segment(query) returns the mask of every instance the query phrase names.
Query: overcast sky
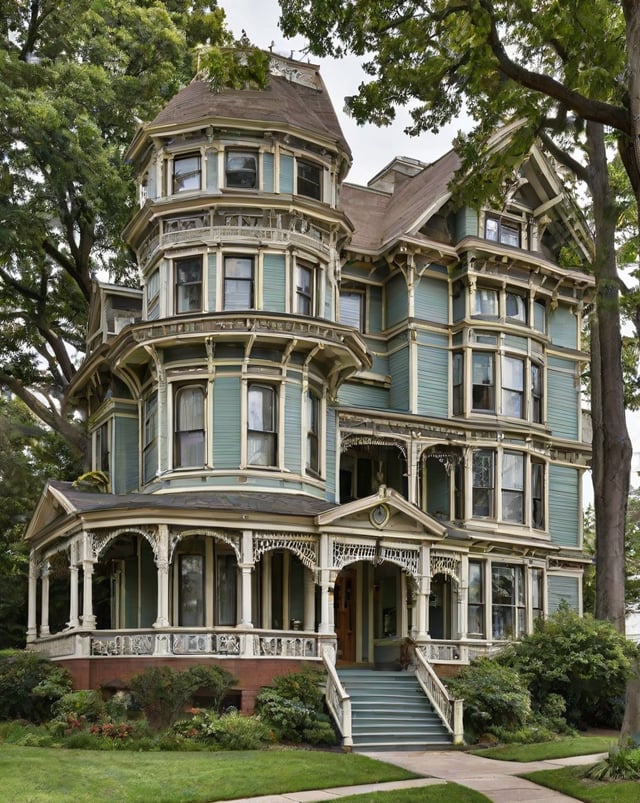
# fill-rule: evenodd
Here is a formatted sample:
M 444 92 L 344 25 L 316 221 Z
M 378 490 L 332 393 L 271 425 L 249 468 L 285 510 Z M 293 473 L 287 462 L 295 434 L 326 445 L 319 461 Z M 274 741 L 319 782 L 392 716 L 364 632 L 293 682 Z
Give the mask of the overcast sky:
M 419 137 L 410 137 L 403 132 L 410 121 L 408 114 L 398 111 L 396 123 L 383 129 L 372 125 L 360 126 L 343 113 L 344 97 L 356 94 L 358 85 L 365 77 L 357 60 L 353 58 L 339 60 L 311 58 L 311 61 L 320 65 L 321 74 L 330 95 L 344 134 L 353 154 L 353 165 L 346 180 L 364 185 L 395 156 L 407 156 L 426 162 L 432 162 L 450 149 L 452 140 L 465 121 L 446 127 L 437 135 L 426 134 Z M 277 0 L 218 0 L 218 4 L 225 10 L 228 25 L 237 40 L 244 30 L 253 44 L 266 49 L 273 45 L 274 52 L 307 61 L 303 51 L 306 41 L 300 38 L 292 40 L 285 39 L 278 27 L 279 7 Z M 629 431 L 634 443 L 632 486 L 637 487 L 640 467 L 640 414 L 627 415 Z M 591 482 L 587 479 L 584 490 L 585 504 L 593 499 Z

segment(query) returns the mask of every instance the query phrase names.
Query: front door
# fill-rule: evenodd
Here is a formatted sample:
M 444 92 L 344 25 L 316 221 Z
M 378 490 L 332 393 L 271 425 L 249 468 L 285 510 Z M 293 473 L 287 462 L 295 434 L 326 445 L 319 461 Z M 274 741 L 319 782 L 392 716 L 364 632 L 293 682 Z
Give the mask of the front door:
M 356 569 L 344 569 L 338 576 L 335 582 L 334 593 L 334 620 L 337 639 L 337 660 L 346 663 L 355 663 L 356 659 L 355 619 L 356 609 Z

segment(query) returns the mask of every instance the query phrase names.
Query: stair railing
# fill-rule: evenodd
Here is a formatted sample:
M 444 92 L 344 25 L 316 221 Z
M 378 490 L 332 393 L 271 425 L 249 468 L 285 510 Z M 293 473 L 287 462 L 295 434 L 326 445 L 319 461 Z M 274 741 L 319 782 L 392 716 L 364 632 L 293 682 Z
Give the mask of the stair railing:
M 452 698 L 426 658 L 419 649 L 414 649 L 416 676 L 423 690 L 452 735 L 454 744 L 462 744 L 464 740 L 463 725 L 463 700 Z
M 351 699 L 341 682 L 332 659 L 332 650 L 324 648 L 322 652 L 322 658 L 327 674 L 326 690 L 325 694 L 328 708 L 334 719 L 342 736 L 344 748 L 353 746 L 352 728 Z

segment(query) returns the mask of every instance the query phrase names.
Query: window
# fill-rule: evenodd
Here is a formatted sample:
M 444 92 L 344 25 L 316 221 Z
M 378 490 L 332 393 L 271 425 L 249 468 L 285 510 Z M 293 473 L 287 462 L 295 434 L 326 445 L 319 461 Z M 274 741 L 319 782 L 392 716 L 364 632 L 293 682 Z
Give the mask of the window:
M 531 363 L 531 397 L 530 401 L 531 407 L 531 421 L 535 423 L 542 423 L 542 367 L 535 363 Z
M 226 186 L 234 188 L 258 188 L 258 158 L 257 153 L 249 151 L 230 150 L 226 152 L 226 163 L 225 167 L 226 179 Z
M 159 295 L 160 283 L 159 270 L 155 270 L 149 278 L 146 287 L 147 309 L 147 320 L 156 320 L 159 316 Z
M 494 517 L 494 452 L 489 450 L 476 450 L 473 455 L 473 463 L 472 467 L 473 485 L 472 503 L 474 516 L 490 518 Z
M 527 320 L 527 306 L 526 299 L 521 295 L 507 291 L 505 300 L 506 310 L 506 317 L 519 322 L 526 324 Z
M 204 389 L 199 386 L 187 386 L 177 390 L 175 398 L 175 444 L 174 467 L 184 467 L 203 466 L 205 462 L 204 402 L 205 396 Z
M 176 275 L 176 314 L 182 314 L 202 311 L 202 257 L 192 257 L 175 261 Z
M 145 400 L 144 407 L 143 442 L 143 482 L 146 483 L 152 480 L 156 475 L 158 468 L 157 437 L 158 433 L 157 400 L 157 395 L 155 392 Z
M 109 474 L 110 469 L 109 427 L 108 421 L 99 427 L 95 432 L 95 449 L 94 454 L 95 458 L 94 462 L 96 471 L 101 471 Z
M 309 472 L 316 474 L 320 474 L 320 451 L 319 447 L 320 433 L 320 399 L 314 392 L 308 392 L 307 396 L 306 413 L 307 437 L 307 446 L 306 465 Z
M 321 200 L 321 190 L 322 168 L 318 165 L 312 163 L 301 161 L 297 161 L 297 190 L 298 194 L 319 200 Z
M 314 303 L 314 270 L 310 267 L 299 264 L 296 267 L 296 287 L 295 310 L 296 314 L 310 316 L 315 314 Z
M 544 597 L 543 596 L 543 570 L 538 568 L 532 568 L 530 573 L 532 597 L 532 615 L 534 621 L 543 618 L 544 611 L 543 604 Z
M 502 520 L 511 522 L 524 523 L 524 471 L 525 461 L 523 453 L 513 452 L 504 452 L 502 459 Z
M 197 554 L 191 555 L 179 555 L 179 625 L 189 627 L 204 627 L 204 556 Z
M 507 221 L 492 217 L 485 218 L 485 238 L 490 241 L 516 247 L 520 247 L 520 225 L 516 222 Z
M 485 411 L 494 411 L 495 407 L 494 394 L 494 357 L 492 353 L 478 352 L 474 352 L 472 366 L 472 406 L 473 410 Z
M 339 322 L 344 325 L 351 326 L 363 332 L 363 308 L 364 296 L 362 292 L 344 290 L 340 292 L 340 309 Z
M 237 625 L 236 611 L 237 589 L 237 561 L 234 553 L 223 551 L 222 547 L 218 546 L 216 552 L 216 626 L 233 626 Z
M 254 308 L 254 262 L 252 257 L 224 257 L 224 310 L 242 310 Z
M 199 190 L 201 186 L 201 159 L 200 154 L 189 154 L 184 156 L 175 157 L 173 161 L 173 179 L 172 192 L 175 193 L 192 190 Z
M 460 415 L 464 413 L 464 357 L 462 353 L 458 352 L 453 354 L 452 363 L 452 409 L 454 415 Z
M 478 638 L 484 637 L 485 632 L 484 617 L 484 567 L 482 563 L 475 561 L 469 561 L 468 611 L 468 636 Z
M 546 306 L 545 301 L 535 300 L 533 309 L 534 311 L 534 330 L 544 333 L 546 332 Z
M 248 464 L 260 466 L 277 466 L 277 400 L 275 388 L 266 385 L 256 384 L 250 384 L 248 390 L 248 419 L 247 460 Z
M 525 363 L 523 359 L 505 356 L 502 360 L 502 414 L 509 417 L 522 418 L 524 413 L 524 381 Z
M 492 638 L 501 639 L 515 638 L 525 632 L 525 596 L 523 567 L 494 564 L 492 568 Z
M 544 529 L 545 525 L 544 506 L 544 463 L 537 460 L 532 460 L 531 465 L 531 526 L 537 529 Z
M 498 300 L 499 300 L 498 291 L 491 289 L 477 289 L 475 293 L 475 315 L 480 315 L 493 317 L 497 317 L 499 313 Z

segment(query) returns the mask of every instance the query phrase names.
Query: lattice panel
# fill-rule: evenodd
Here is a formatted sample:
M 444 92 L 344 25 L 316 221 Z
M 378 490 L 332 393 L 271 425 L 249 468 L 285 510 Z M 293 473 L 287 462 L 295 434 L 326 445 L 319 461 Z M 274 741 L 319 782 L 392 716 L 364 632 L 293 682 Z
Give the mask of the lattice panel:
M 318 562 L 317 549 L 317 543 L 314 537 L 309 536 L 272 533 L 268 533 L 254 538 L 253 559 L 257 563 L 266 552 L 276 549 L 287 549 L 296 555 L 307 568 L 315 571 Z
M 367 544 L 363 544 L 335 541 L 333 547 L 333 567 L 338 570 L 351 563 L 364 560 L 378 565 L 382 560 L 374 543 Z
M 439 573 L 449 575 L 458 585 L 460 584 L 459 571 L 461 559 L 459 555 L 448 553 L 441 553 L 432 551 L 430 564 L 432 576 Z
M 391 547 L 383 546 L 379 551 L 380 557 L 384 560 L 397 564 L 403 569 L 412 575 L 417 576 L 419 571 L 419 551 L 416 549 L 397 547 Z
M 209 528 L 199 528 L 183 529 L 171 528 L 169 535 L 169 561 L 173 560 L 173 554 L 179 541 L 187 537 L 201 535 L 214 538 L 225 543 L 233 549 L 236 555 L 236 558 L 239 564 L 242 558 L 241 541 L 241 536 L 224 531 L 216 530 Z

